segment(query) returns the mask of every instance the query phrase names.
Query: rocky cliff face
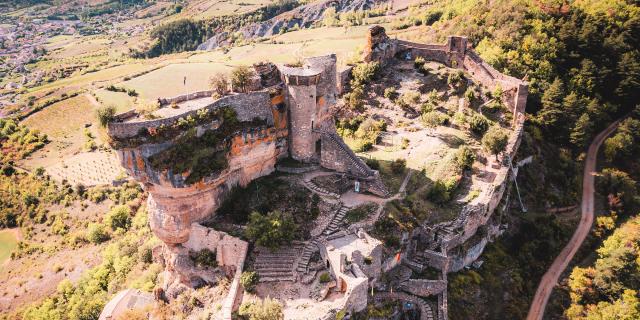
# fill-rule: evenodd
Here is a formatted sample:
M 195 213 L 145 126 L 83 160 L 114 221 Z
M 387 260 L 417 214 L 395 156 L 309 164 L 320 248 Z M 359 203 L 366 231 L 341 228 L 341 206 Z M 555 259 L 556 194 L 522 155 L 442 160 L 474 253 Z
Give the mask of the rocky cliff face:
M 297 25 L 302 28 L 311 26 L 316 22 L 322 20 L 323 13 L 328 8 L 335 7 L 337 13 L 370 9 L 377 5 L 386 2 L 383 0 L 321 0 L 304 5 L 265 21 L 244 27 L 238 31 L 242 33 L 245 39 L 251 39 L 278 34 L 283 28 L 290 29 Z M 229 44 L 229 33 L 223 32 L 209 39 L 205 42 L 198 46 L 197 50 L 211 50 Z

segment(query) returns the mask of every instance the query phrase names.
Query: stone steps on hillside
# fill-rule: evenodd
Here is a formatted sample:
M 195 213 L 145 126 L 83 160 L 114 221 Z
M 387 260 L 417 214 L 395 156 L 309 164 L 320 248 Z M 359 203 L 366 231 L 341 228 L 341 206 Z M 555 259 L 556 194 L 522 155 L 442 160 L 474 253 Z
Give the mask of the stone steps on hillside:
M 296 268 L 296 272 L 307 273 L 311 257 L 313 256 L 313 254 L 319 250 L 318 246 L 319 242 L 317 239 L 313 239 L 307 243 L 303 249 L 300 259 Z
M 340 194 L 335 193 L 317 185 L 317 184 L 310 179 L 305 179 L 304 182 L 305 186 L 310 190 L 314 192 L 323 196 L 329 197 L 337 199 L 340 198 Z
M 342 224 L 346 215 L 346 214 L 351 208 L 343 205 L 336 213 L 322 233 L 325 235 L 328 235 L 338 231 L 338 230 Z
M 264 248 L 256 249 L 256 257 L 252 267 L 260 277 L 260 282 L 289 281 L 296 281 L 296 276 L 294 270 L 295 263 L 299 257 L 302 250 L 302 243 L 298 242 L 289 247 L 284 247 L 274 251 Z

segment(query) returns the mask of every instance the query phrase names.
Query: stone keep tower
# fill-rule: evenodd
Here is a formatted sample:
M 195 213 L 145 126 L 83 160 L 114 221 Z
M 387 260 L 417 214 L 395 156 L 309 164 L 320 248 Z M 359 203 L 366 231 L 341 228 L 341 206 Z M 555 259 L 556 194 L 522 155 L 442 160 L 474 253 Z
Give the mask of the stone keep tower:
M 313 130 L 327 130 L 333 128 L 333 120 L 328 108 L 334 104 L 337 98 L 336 75 L 336 55 L 330 55 L 306 59 L 302 68 L 283 66 L 279 67 L 285 87 L 286 99 L 289 110 L 289 144 L 290 155 L 293 159 L 303 162 L 313 162 L 319 159 L 320 148 L 319 143 L 321 137 Z

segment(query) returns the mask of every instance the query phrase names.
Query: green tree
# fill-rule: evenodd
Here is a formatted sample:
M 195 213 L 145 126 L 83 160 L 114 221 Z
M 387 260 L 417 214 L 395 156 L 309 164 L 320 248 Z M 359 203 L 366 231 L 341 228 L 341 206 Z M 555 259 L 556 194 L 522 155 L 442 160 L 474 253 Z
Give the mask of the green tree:
M 493 125 L 482 138 L 482 144 L 485 150 L 496 156 L 496 160 L 498 160 L 498 155 L 503 152 L 506 148 L 508 141 L 508 135 L 504 131 L 504 130 L 497 125 Z
M 116 108 L 110 105 L 108 106 L 101 107 L 96 110 L 96 115 L 99 123 L 102 127 L 106 127 L 109 122 L 113 121 L 116 112 Z
M 105 218 L 106 224 L 110 226 L 113 231 L 117 230 L 119 228 L 126 230 L 130 227 L 131 221 L 131 213 L 130 208 L 126 205 L 120 205 L 112 208 L 107 214 Z
M 238 66 L 233 69 L 231 76 L 231 83 L 234 91 L 239 92 L 247 92 L 248 86 L 254 74 L 250 68 L 246 66 Z
M 250 240 L 255 241 L 258 245 L 274 249 L 278 248 L 281 244 L 289 243 L 294 239 L 297 229 L 297 227 L 290 214 L 276 210 L 263 215 L 255 211 L 250 214 L 245 234 Z
M 87 230 L 87 239 L 91 242 L 95 244 L 98 244 L 103 242 L 109 240 L 109 235 L 106 230 L 104 226 L 104 225 L 96 223 L 90 223 Z

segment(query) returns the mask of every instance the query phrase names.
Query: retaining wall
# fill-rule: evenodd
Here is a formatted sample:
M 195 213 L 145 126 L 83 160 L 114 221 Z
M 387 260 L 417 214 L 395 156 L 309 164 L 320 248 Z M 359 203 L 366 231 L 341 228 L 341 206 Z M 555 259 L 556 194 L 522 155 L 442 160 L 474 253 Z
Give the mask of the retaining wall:
M 256 118 L 267 120 L 268 124 L 273 124 L 273 115 L 270 108 L 271 104 L 270 98 L 267 92 L 259 91 L 261 92 L 253 92 L 245 94 L 237 94 L 223 97 L 202 108 L 185 112 L 177 115 L 160 119 L 148 120 L 136 122 L 112 122 L 108 124 L 108 133 L 110 137 L 120 139 L 133 137 L 139 133 L 141 129 L 156 128 L 162 125 L 169 126 L 181 119 L 190 116 L 196 117 L 198 111 L 205 108 L 211 111 L 227 106 L 233 107 L 237 114 L 238 120 L 243 121 L 250 121 Z M 116 117 L 123 117 L 121 114 Z

